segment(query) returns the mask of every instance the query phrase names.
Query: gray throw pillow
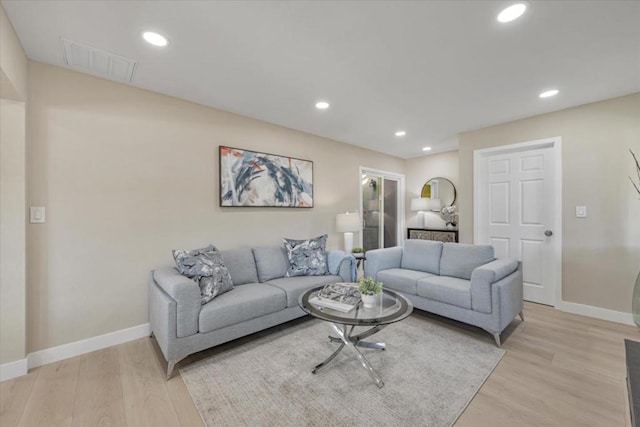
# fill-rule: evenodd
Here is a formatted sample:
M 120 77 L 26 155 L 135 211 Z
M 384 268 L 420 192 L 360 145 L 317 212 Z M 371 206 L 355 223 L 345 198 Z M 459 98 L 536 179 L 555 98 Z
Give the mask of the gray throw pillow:
M 199 284 L 201 295 L 201 303 L 205 304 L 217 296 L 233 289 L 233 282 L 229 273 L 225 265 L 221 254 L 214 245 L 209 245 L 208 247 L 189 251 L 183 250 L 174 250 L 173 254 L 178 270 L 181 274 L 193 279 Z
M 304 240 L 283 239 L 290 266 L 286 273 L 286 277 L 299 276 L 311 276 L 326 275 L 328 271 L 327 262 L 326 246 L 327 234 L 315 238 Z

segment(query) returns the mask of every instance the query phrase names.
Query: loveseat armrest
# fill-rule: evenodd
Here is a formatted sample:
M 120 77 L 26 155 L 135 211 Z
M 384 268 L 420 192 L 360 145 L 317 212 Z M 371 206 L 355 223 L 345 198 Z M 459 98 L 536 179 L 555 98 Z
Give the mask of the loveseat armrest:
M 400 268 L 402 257 L 402 247 L 397 246 L 395 247 L 371 250 L 366 252 L 366 259 L 364 267 L 364 273 L 365 277 L 371 277 L 375 280 L 377 280 L 377 272 L 393 268 Z
M 327 252 L 328 269 L 330 274 L 340 276 L 344 282 L 355 282 L 357 278 L 356 259 L 352 255 L 340 250 L 332 250 Z
M 154 283 L 176 302 L 176 314 L 177 326 L 176 324 L 177 337 L 184 337 L 192 335 L 198 332 L 198 321 L 201 308 L 201 295 L 199 285 L 193 280 L 180 274 L 174 267 L 159 267 L 153 271 L 151 276 Z
M 472 271 L 471 280 L 471 301 L 473 310 L 485 313 L 491 313 L 491 297 L 492 293 L 491 288 L 491 284 L 497 282 L 511 274 L 517 270 L 519 265 L 517 260 L 508 258 L 506 259 L 497 259 L 481 266 L 477 267 Z

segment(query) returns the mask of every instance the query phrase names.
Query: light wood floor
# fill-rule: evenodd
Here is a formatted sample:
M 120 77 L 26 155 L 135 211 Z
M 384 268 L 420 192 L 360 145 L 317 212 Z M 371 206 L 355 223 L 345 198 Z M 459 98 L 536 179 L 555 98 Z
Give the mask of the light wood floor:
M 525 322 L 514 321 L 503 335 L 503 346 L 508 352 L 458 421 L 455 427 L 478 426 L 628 426 L 623 338 L 640 340 L 640 331 L 636 328 L 559 312 L 548 307 L 527 303 L 525 307 Z M 166 366 L 154 341 L 145 338 L 38 368 L 25 376 L 0 383 L 0 423 L 2 427 L 23 426 L 199 426 L 203 424 L 179 374 L 167 382 L 162 374 Z M 422 316 L 491 343 L 493 337 L 477 329 L 435 316 L 418 312 Z

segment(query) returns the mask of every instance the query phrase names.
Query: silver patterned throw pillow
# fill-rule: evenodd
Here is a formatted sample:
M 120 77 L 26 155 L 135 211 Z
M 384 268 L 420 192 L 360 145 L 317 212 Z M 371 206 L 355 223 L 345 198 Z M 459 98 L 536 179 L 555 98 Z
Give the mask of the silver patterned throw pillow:
M 184 275 L 196 281 L 199 285 L 201 293 L 201 303 L 205 304 L 217 296 L 233 289 L 233 282 L 229 273 L 225 265 L 221 254 L 214 245 L 209 245 L 208 247 L 189 251 L 183 250 L 174 250 L 173 255 L 179 272 Z
M 326 246 L 327 234 L 315 238 L 305 240 L 283 239 L 287 254 L 290 266 L 286 273 L 286 277 L 299 276 L 313 276 L 324 275 L 328 273 Z

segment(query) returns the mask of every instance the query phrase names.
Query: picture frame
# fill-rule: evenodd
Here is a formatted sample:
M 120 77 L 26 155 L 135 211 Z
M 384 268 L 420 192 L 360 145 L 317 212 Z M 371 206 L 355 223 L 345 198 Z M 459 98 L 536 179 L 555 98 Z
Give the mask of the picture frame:
M 314 203 L 313 194 L 313 161 L 225 146 L 219 146 L 220 207 L 275 207 L 298 208 L 313 208 Z

